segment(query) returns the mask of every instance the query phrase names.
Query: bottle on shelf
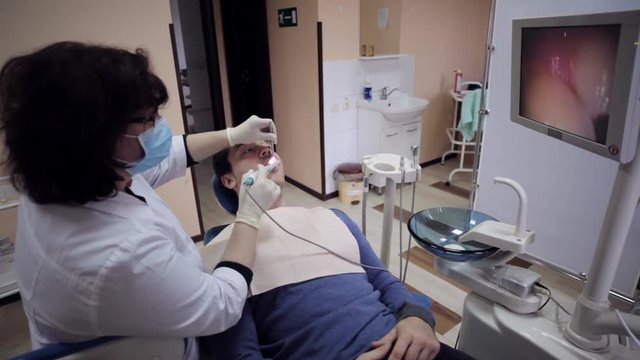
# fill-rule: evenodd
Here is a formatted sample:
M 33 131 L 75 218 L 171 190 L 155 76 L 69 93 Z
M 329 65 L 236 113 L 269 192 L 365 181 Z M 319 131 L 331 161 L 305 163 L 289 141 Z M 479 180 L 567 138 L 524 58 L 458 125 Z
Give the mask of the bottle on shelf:
M 460 94 L 462 90 L 462 84 L 463 80 L 462 75 L 463 75 L 461 70 L 455 70 L 454 73 L 455 78 L 454 81 L 454 91 L 456 94 Z

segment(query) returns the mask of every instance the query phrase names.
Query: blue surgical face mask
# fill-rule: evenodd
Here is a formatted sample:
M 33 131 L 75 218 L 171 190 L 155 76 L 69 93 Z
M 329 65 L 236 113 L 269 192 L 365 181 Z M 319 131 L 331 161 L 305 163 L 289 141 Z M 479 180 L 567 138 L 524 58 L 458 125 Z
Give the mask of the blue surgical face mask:
M 153 127 L 148 129 L 138 136 L 125 134 L 122 136 L 132 138 L 137 138 L 144 151 L 144 155 L 142 159 L 133 162 L 129 162 L 118 159 L 115 159 L 125 164 L 127 171 L 132 175 L 138 174 L 154 167 L 161 163 L 169 155 L 172 141 L 172 133 L 166 118 L 162 117 L 156 121 Z

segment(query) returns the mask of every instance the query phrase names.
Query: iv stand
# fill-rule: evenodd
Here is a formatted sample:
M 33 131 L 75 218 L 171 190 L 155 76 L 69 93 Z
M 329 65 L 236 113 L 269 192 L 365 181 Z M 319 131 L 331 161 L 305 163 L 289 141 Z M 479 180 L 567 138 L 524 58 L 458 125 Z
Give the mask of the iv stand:
M 491 8 L 487 32 L 487 39 L 485 51 L 485 61 L 483 74 L 478 127 L 476 134 L 476 145 L 474 149 L 474 158 L 472 170 L 472 184 L 471 193 L 469 197 L 469 208 L 473 209 L 477 193 L 478 183 L 478 171 L 480 159 L 480 154 L 483 138 L 485 117 L 490 114 L 487 108 L 487 84 L 488 84 L 491 61 L 492 54 L 495 48 L 493 41 L 493 31 L 495 14 L 496 0 L 491 0 Z

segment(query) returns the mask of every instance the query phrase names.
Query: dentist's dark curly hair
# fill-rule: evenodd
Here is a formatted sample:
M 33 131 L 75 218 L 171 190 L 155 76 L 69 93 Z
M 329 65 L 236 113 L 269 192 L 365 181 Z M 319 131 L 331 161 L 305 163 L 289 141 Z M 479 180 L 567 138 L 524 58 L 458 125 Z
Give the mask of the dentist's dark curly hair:
M 150 71 L 148 58 L 142 50 L 130 51 L 115 48 L 71 42 L 58 42 L 31 53 L 12 58 L 0 69 L 0 129 L 6 149 L 3 164 L 9 171 L 13 185 L 37 203 L 83 204 L 89 201 L 97 201 L 116 195 L 116 181 L 122 180 L 113 167 L 121 167 L 113 159 L 117 141 L 130 123 L 145 120 L 134 116 L 142 111 L 156 110 L 168 100 L 167 91 L 162 81 Z

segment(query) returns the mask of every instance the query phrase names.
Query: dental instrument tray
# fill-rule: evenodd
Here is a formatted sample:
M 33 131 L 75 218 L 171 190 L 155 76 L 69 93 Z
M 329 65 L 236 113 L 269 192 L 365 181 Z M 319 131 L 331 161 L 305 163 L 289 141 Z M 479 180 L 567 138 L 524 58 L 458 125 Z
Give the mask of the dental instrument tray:
M 474 241 L 461 243 L 458 238 L 477 225 L 488 220 L 496 220 L 492 217 L 479 211 L 467 209 L 444 207 L 421 210 L 416 213 L 409 219 L 407 226 L 411 234 L 421 246 L 431 253 L 446 260 L 460 262 L 480 260 L 492 255 L 500 249 L 490 246 Z

